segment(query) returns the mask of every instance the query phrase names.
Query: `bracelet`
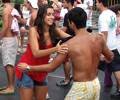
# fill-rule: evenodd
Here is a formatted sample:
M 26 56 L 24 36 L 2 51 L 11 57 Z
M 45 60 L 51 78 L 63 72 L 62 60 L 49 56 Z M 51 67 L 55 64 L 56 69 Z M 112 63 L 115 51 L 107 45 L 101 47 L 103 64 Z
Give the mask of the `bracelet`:
M 26 70 L 30 71 L 29 70 L 31 69 L 29 65 L 27 65 Z

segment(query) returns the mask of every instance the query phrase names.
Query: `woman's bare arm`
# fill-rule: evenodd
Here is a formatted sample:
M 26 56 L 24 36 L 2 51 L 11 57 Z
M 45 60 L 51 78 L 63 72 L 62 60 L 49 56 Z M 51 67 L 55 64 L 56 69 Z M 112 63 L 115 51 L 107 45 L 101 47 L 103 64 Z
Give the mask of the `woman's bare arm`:
M 57 31 L 60 37 L 63 38 L 69 37 L 72 36 L 68 34 L 59 28 L 56 28 Z
M 60 50 L 65 50 L 62 52 L 67 52 L 67 48 L 66 45 L 59 46 L 59 45 L 55 47 L 50 48 L 48 49 L 40 50 L 38 41 L 38 37 L 37 34 L 38 34 L 35 28 L 36 27 L 31 27 L 30 29 L 29 38 L 29 42 L 32 52 L 35 57 L 41 57 L 49 55 L 54 52 L 56 52 Z

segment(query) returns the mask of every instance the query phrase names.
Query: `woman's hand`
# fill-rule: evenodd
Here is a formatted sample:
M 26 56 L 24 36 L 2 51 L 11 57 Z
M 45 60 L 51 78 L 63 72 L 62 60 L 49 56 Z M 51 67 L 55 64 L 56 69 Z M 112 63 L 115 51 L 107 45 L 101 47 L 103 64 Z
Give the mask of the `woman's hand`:
M 27 70 L 27 68 L 29 65 L 25 63 L 19 63 L 18 66 L 19 69 L 23 70 Z
M 57 44 L 56 46 L 57 48 L 57 52 L 62 54 L 66 54 L 68 52 L 68 48 L 67 44 L 59 44 L 63 41 L 60 40 Z

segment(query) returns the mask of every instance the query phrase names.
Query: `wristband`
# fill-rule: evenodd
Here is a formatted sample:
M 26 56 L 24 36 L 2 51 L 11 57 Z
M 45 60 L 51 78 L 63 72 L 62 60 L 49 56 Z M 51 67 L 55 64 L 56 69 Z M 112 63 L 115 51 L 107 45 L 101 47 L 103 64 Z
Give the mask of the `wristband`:
M 29 65 L 27 65 L 26 70 L 30 71 L 29 70 L 31 69 Z

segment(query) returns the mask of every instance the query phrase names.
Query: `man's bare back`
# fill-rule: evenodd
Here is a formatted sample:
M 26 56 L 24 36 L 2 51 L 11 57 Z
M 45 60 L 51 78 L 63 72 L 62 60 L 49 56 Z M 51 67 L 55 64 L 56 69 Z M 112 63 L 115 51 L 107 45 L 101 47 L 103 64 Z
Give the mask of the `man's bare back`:
M 18 21 L 23 24 L 27 23 L 26 22 L 23 18 L 22 19 L 19 13 L 13 6 L 11 3 L 6 3 L 4 4 L 3 15 L 3 22 L 2 35 L 0 36 L 5 37 L 13 37 L 17 35 L 17 33 L 18 35 L 20 30 L 19 29 Z
M 3 37 L 9 37 L 13 36 L 13 32 L 12 34 L 11 29 L 12 18 L 11 13 L 13 8 L 11 4 L 4 4 L 3 17 L 3 23 L 4 21 L 3 26 L 3 30 L 2 31 Z
M 89 34 L 89 33 L 85 31 L 85 32 L 81 34 L 81 33 L 78 34 L 66 43 L 68 43 L 69 53 L 69 55 L 71 59 L 73 66 L 73 72 L 74 76 L 73 74 L 74 81 L 80 81 L 78 82 L 85 81 L 90 81 L 94 79 L 97 75 L 97 69 L 101 54 L 104 51 L 102 51 L 104 47 L 104 41 L 102 36 L 100 35 Z M 105 54 L 105 51 L 104 52 Z

